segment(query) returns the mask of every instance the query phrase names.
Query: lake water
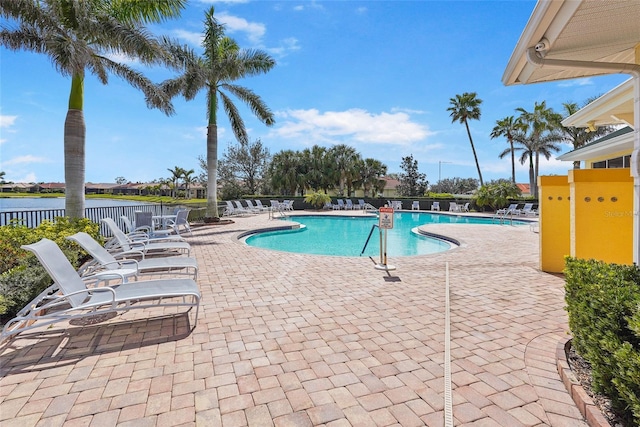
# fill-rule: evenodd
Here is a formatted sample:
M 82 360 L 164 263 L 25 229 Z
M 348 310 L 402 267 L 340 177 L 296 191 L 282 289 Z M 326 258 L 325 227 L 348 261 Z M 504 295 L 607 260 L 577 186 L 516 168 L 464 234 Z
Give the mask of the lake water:
M 56 209 L 65 209 L 65 198 L 61 197 L 59 198 L 0 198 L 0 212 L 9 211 L 41 210 Z M 126 200 L 106 199 L 85 199 L 85 208 L 119 206 L 128 206 L 149 204 L 143 202 Z

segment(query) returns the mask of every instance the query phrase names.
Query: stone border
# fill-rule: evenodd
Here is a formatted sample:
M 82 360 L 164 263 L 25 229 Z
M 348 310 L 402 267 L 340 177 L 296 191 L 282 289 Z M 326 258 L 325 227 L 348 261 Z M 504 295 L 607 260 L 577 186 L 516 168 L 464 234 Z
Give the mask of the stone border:
M 588 394 L 586 392 L 571 370 L 566 356 L 568 347 L 570 346 L 571 338 L 567 340 L 559 342 L 556 348 L 556 352 L 557 370 L 566 389 L 571 396 L 578 409 L 590 427 L 610 427 L 610 424 Z

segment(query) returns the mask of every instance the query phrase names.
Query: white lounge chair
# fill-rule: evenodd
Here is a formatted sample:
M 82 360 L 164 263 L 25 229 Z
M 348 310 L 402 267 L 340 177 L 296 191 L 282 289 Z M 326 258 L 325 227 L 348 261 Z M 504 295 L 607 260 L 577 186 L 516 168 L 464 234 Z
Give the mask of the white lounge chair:
M 262 200 L 256 199 L 255 201 L 256 207 L 260 209 L 262 211 L 269 211 L 269 207 L 263 205 L 261 201 Z
M 420 208 L 419 201 L 413 201 L 412 204 L 412 210 L 420 210 Z
M 112 218 L 104 218 L 100 221 L 107 225 L 113 235 L 113 239 L 105 246 L 111 251 L 122 252 L 124 253 L 133 254 L 137 252 L 143 255 L 161 254 L 166 255 L 184 254 L 189 255 L 191 247 L 189 243 L 185 241 L 170 241 L 166 242 L 162 241 L 157 242 L 149 240 L 133 240 L 128 238 L 119 228 Z
M 431 207 L 431 211 L 440 211 L 440 205 L 439 201 L 433 201 Z
M 496 216 L 517 215 L 521 212 L 517 209 L 518 204 L 516 203 L 512 203 L 506 208 L 498 209 L 496 212 Z
M 353 210 L 355 207 L 351 199 L 346 199 L 345 202 L 345 210 Z
M 178 235 L 174 234 L 170 234 L 173 230 L 159 230 L 162 231 L 166 231 L 166 233 L 155 233 L 152 235 L 148 234 L 149 227 L 143 226 L 144 227 L 135 228 L 127 216 L 123 215 L 122 214 L 121 218 L 126 230 L 126 235 L 129 239 L 134 240 L 163 241 L 184 241 L 184 238 Z
M 346 208 L 346 207 L 345 203 L 343 199 L 337 199 L 337 209 L 340 210 L 345 210 Z
M 201 295 L 197 283 L 191 279 L 183 278 L 163 279 L 126 283 L 115 286 L 99 286 L 88 288 L 56 243 L 46 238 L 32 245 L 23 245 L 22 248 L 34 253 L 53 281 L 53 284 L 17 313 L 16 317 L 6 323 L 0 336 L 0 341 L 31 329 L 73 319 L 101 314 L 162 306 L 183 306 L 195 309 L 194 329 L 196 325 Z
M 193 279 L 197 279 L 198 266 L 195 258 L 187 257 L 155 257 L 137 260 L 123 258 L 119 259 L 109 252 L 88 234 L 84 232 L 79 232 L 75 234 L 67 237 L 67 239 L 74 241 L 84 249 L 93 259 L 93 261 L 85 265 L 79 272 L 83 277 L 88 274 L 92 274 L 103 271 L 107 272 L 122 269 L 134 269 L 137 275 L 152 274 L 161 272 L 166 273 L 190 275 Z
M 365 208 L 365 203 L 364 199 L 358 199 L 358 206 L 360 210 L 364 210 Z
M 525 203 L 523 208 L 520 211 L 521 214 L 527 216 L 537 216 L 538 214 L 537 210 L 533 209 L 533 203 Z
M 254 205 L 252 201 L 250 199 L 246 199 L 245 201 L 247 204 L 247 208 L 253 212 L 258 213 L 264 212 L 262 211 L 264 210 Z
M 471 203 L 467 202 L 465 204 L 460 207 L 461 212 L 470 212 L 469 208 L 470 204 Z
M 235 204 L 235 209 L 237 213 L 244 214 L 246 214 L 255 213 L 250 210 L 242 206 L 241 202 L 239 200 L 235 200 L 234 199 L 233 204 Z
M 449 207 L 449 211 L 452 212 L 460 212 L 461 206 L 459 205 L 455 202 L 450 202 Z
M 188 221 L 189 209 L 180 209 L 176 212 L 175 219 L 167 221 L 167 227 L 169 227 L 177 234 L 175 235 L 181 236 L 181 229 L 183 232 L 187 232 L 192 235 L 191 227 Z

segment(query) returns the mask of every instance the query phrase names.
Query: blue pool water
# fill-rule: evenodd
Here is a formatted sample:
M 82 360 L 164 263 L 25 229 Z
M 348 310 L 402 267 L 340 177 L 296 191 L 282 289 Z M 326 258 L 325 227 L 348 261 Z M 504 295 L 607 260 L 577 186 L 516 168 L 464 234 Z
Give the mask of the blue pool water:
M 245 242 L 252 246 L 288 252 L 340 256 L 360 256 L 373 225 L 378 223 L 378 219 L 374 217 L 355 216 L 351 217 L 339 216 L 294 216 L 288 218 L 305 226 L 299 229 L 267 232 L 254 234 L 246 238 Z M 387 257 L 421 255 L 441 252 L 452 248 L 450 243 L 411 232 L 416 227 L 430 223 L 455 223 L 492 224 L 491 218 L 482 218 L 424 213 L 394 212 L 394 228 L 387 231 Z M 380 252 L 380 236 L 376 227 L 362 256 L 378 257 Z

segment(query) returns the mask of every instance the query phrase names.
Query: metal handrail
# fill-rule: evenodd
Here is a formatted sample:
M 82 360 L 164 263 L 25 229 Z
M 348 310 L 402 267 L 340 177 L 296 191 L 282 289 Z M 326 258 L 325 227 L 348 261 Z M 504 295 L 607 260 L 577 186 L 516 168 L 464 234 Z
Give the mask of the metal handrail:
M 362 250 L 360 254 L 360 256 L 362 256 L 369 242 L 373 232 L 376 227 L 380 227 L 379 226 L 378 224 L 373 224 L 369 234 L 364 245 Z

